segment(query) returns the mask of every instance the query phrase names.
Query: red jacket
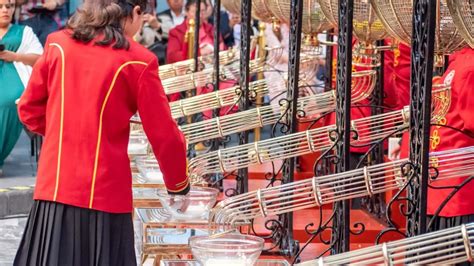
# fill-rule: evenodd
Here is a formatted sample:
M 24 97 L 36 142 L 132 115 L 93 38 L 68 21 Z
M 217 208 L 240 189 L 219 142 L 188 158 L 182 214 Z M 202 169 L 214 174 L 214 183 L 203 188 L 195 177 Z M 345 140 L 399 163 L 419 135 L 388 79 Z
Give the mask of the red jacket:
M 170 30 L 169 35 L 167 50 L 166 63 L 169 64 L 181 61 L 188 59 L 188 44 L 185 39 L 185 36 L 188 28 L 187 19 L 183 23 Z M 210 23 L 202 22 L 201 27 L 202 31 L 200 31 L 200 44 L 207 38 L 213 38 L 213 27 Z M 221 45 L 223 40 L 220 40 Z M 222 50 L 225 47 L 221 47 Z
M 132 183 L 130 165 L 127 153 L 130 125 L 129 119 L 138 109 L 146 133 L 161 167 L 169 193 L 187 193 L 189 183 L 186 174 L 186 149 L 183 137 L 171 116 L 169 106 L 158 75 L 158 65 L 156 57 L 146 49 L 130 39 L 130 50 L 120 50 L 77 42 L 72 39 L 68 31 L 61 31 L 50 35 L 45 46 L 45 52 L 35 65 L 29 84 L 19 102 L 19 117 L 28 129 L 45 136 L 40 158 L 34 199 L 53 201 L 80 207 L 115 213 L 127 213 L 132 211 Z
M 440 80 L 440 82 L 451 85 L 451 98 L 450 108 L 445 117 L 434 123 L 445 124 L 470 133 L 474 134 L 474 98 L 472 94 L 474 81 L 474 49 L 466 48 L 456 53 L 458 54 L 451 63 L 443 76 Z M 431 126 L 430 147 L 430 152 L 449 150 L 463 147 L 474 146 L 474 139 L 459 132 L 443 127 L 435 126 Z M 474 215 L 474 182 L 470 182 L 455 194 L 448 203 L 440 214 L 440 216 L 450 217 L 455 216 L 470 215 Z M 428 214 L 433 214 L 440 205 L 453 189 L 436 189 L 428 188 Z M 466 177 L 460 177 L 452 179 L 435 181 L 431 183 L 434 186 L 455 186 L 462 182 Z M 405 159 L 408 155 L 409 146 L 408 134 L 405 134 L 403 139 L 401 157 Z M 442 179 L 442 175 L 438 178 Z

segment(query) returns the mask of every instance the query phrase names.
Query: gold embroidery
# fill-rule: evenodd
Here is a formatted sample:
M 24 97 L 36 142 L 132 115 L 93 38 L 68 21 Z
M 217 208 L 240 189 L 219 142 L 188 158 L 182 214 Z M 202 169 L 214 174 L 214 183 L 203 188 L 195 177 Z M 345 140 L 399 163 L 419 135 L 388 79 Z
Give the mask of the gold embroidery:
M 63 48 L 57 43 L 51 43 L 50 46 L 54 46 L 58 48 L 60 52 L 61 56 L 61 62 L 62 66 L 61 73 L 61 94 L 60 127 L 59 138 L 58 151 L 57 170 L 56 174 L 55 187 L 53 201 L 56 201 L 58 192 L 59 185 L 60 171 L 61 166 L 62 144 L 63 139 L 64 119 L 64 103 L 65 81 L 65 57 Z
M 393 66 L 395 67 L 399 65 L 399 58 L 401 53 L 400 52 L 399 46 L 398 46 L 394 49 L 393 53 L 394 51 L 394 57 Z
M 186 183 L 183 184 L 181 189 L 173 190 L 167 188 L 167 191 L 175 193 L 180 192 L 184 190 L 188 187 L 189 181 L 189 179 L 186 179 Z
M 113 78 L 102 105 L 99 118 L 99 126 L 96 149 L 94 166 L 92 180 L 91 190 L 90 197 L 89 208 L 92 208 L 93 201 L 94 197 L 95 185 L 97 173 L 101 140 L 103 121 L 103 115 L 110 95 L 115 85 L 117 79 L 122 70 L 128 65 L 137 64 L 148 66 L 148 64 L 144 62 L 138 61 L 131 61 L 123 64 L 119 67 L 115 74 Z
M 430 157 L 430 161 L 431 167 L 433 167 L 438 168 L 439 166 L 439 161 L 437 157 Z

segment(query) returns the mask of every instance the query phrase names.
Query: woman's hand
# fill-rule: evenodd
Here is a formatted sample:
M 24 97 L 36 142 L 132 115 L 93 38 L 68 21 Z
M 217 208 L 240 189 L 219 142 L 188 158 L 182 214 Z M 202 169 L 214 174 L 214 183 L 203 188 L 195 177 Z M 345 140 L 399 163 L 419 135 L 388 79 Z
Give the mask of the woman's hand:
M 143 16 L 144 22 L 148 23 L 148 24 L 152 29 L 157 30 L 161 28 L 161 24 L 158 20 L 156 16 L 151 14 L 146 14 Z
M 18 54 L 14 52 L 6 50 L 1 52 L 0 53 L 0 60 L 2 60 L 8 62 L 13 62 L 18 61 Z
M 6 50 L 2 52 L 0 52 L 0 60 L 2 60 L 6 62 L 18 62 L 22 63 L 26 65 L 33 66 L 38 59 L 39 59 L 40 55 L 34 54 L 23 54 L 17 53 L 10 51 Z

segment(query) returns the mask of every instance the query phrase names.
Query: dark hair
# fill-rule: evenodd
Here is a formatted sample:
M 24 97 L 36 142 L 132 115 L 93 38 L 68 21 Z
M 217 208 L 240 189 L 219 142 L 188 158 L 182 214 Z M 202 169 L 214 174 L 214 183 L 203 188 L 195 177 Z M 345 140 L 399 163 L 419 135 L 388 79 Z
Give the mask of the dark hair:
M 86 0 L 82 8 L 78 9 L 76 13 L 70 18 L 67 24 L 67 27 L 72 30 L 72 38 L 84 43 L 88 43 L 99 35 L 103 35 L 103 39 L 95 41 L 96 45 L 107 46 L 113 43 L 113 48 L 118 49 L 129 49 L 129 43 L 124 35 L 122 23 L 124 19 L 132 15 L 133 8 L 139 5 L 142 12 L 146 10 L 148 2 L 147 0 Z
M 189 11 L 189 10 L 191 6 L 196 4 L 198 2 L 205 4 L 207 8 L 207 2 L 202 0 L 188 0 L 185 5 L 185 10 L 188 11 Z

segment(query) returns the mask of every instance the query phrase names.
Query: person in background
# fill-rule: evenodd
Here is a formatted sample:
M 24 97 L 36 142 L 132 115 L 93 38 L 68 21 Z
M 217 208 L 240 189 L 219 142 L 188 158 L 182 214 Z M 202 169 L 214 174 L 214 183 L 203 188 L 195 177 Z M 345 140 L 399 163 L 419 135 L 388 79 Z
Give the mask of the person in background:
M 162 171 L 168 193 L 183 195 L 188 193 L 190 186 L 186 171 L 186 147 L 184 138 L 173 119 L 158 73 L 158 61 L 152 53 L 132 39 L 143 24 L 143 12 L 147 6 L 147 0 L 95 0 L 86 2 L 69 21 L 67 29 L 53 33 L 48 38 L 45 52 L 35 65 L 29 84 L 18 104 L 19 118 L 30 131 L 45 136 L 39 161 L 32 209 L 13 265 L 66 265 L 70 266 L 97 265 L 132 266 L 137 263 L 134 246 L 132 179 L 127 149 L 130 131 L 130 119 L 138 110 L 146 134 Z
M 170 30 L 183 23 L 186 14 L 183 10 L 183 0 L 167 0 L 168 5 L 169 9 L 159 13 L 157 16 L 161 22 L 162 36 L 165 42 L 168 40 Z
M 189 19 L 195 19 L 196 6 L 197 0 L 188 0 L 185 7 L 186 13 L 186 20 L 181 24 L 170 31 L 167 50 L 167 63 L 170 64 L 188 59 L 188 44 L 185 39 L 185 37 L 188 27 Z M 214 51 L 213 40 L 213 26 L 206 22 L 204 12 L 200 13 L 202 24 L 201 22 L 199 33 L 199 56 L 211 55 Z M 170 101 L 175 101 L 180 98 L 180 94 L 172 94 L 170 97 Z M 206 1 L 201 1 L 201 10 L 206 10 L 207 6 Z M 220 49 L 224 50 L 224 45 L 221 43 Z M 200 92 L 198 88 L 198 94 Z
M 148 48 L 157 42 L 162 42 L 163 39 L 162 34 L 161 24 L 157 17 L 154 13 L 146 13 L 143 17 L 144 21 L 144 25 L 134 39 L 138 42 Z
M 265 79 L 271 84 L 269 92 L 269 101 L 273 104 L 275 111 L 279 111 L 279 101 L 287 97 L 287 89 L 286 82 L 283 74 L 288 72 L 288 60 L 289 38 L 289 28 L 287 24 L 282 24 L 275 30 L 271 23 L 265 23 L 265 35 L 266 45 L 270 48 L 274 48 L 269 53 L 267 60 L 273 62 L 272 68 L 264 72 Z
M 449 65 L 442 77 L 433 77 L 433 84 L 443 84 L 450 88 L 449 99 L 449 108 L 446 114 L 438 114 L 437 121 L 433 121 L 430 130 L 430 152 L 436 152 L 474 146 L 474 123 L 473 114 L 474 98 L 472 94 L 474 81 L 474 48 L 465 48 L 450 56 Z M 428 220 L 433 223 L 429 230 L 434 231 L 461 225 L 467 223 L 474 222 L 474 182 L 470 181 L 457 191 L 440 211 L 438 216 L 433 217 L 442 204 L 455 189 L 459 185 L 469 177 L 467 176 L 445 179 L 442 170 L 436 179 L 430 179 L 427 197 L 427 208 Z M 409 134 L 407 131 L 403 136 L 400 158 L 409 158 L 410 143 Z M 449 162 L 438 163 L 435 157 L 430 162 L 430 167 L 445 169 L 449 168 Z M 409 77 L 410 72 L 408 67 L 405 77 Z M 440 125 L 451 126 L 457 130 L 451 129 Z M 409 91 L 407 97 L 405 103 L 409 102 Z M 457 162 L 451 162 L 452 166 Z
M 20 19 L 20 24 L 26 25 L 32 28 L 34 32 L 38 37 L 42 45 L 44 45 L 47 37 L 49 34 L 59 29 L 61 25 L 60 11 L 64 4 L 66 0 L 18 0 L 16 5 L 21 6 Z
M 235 23 L 235 19 L 233 24 L 232 25 L 230 20 L 229 15 L 225 10 L 221 10 L 220 13 L 220 21 L 219 28 L 224 44 L 228 47 L 233 47 L 234 45 L 233 26 Z M 215 26 L 214 20 L 213 5 L 211 0 L 206 0 L 207 6 L 208 6 L 205 12 L 207 18 L 207 22 L 212 25 Z
M 44 50 L 30 27 L 13 24 L 11 23 L 15 8 L 15 0 L 0 0 L 0 84 L 0 176 L 3 176 L 3 167 L 4 161 L 10 153 L 15 145 L 20 135 L 22 129 L 22 125 L 18 118 L 17 108 L 15 102 L 21 95 L 28 82 L 31 72 L 32 67 Z
M 163 38 L 163 33 L 161 28 L 161 24 L 159 20 L 154 13 L 154 10 L 149 13 L 144 14 L 144 23 L 140 31 L 135 35 L 134 39 L 141 44 L 146 47 L 156 55 L 159 61 L 159 64 L 162 65 L 166 63 L 166 50 L 167 46 Z

